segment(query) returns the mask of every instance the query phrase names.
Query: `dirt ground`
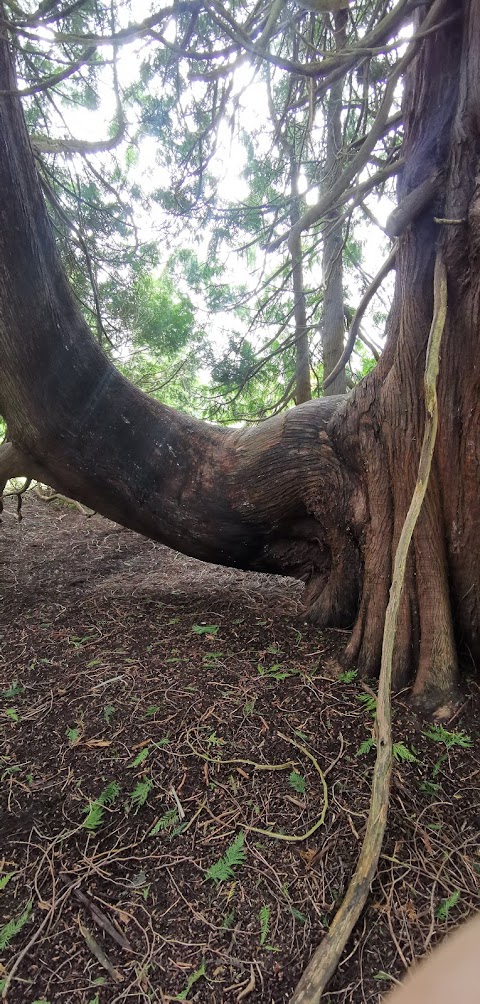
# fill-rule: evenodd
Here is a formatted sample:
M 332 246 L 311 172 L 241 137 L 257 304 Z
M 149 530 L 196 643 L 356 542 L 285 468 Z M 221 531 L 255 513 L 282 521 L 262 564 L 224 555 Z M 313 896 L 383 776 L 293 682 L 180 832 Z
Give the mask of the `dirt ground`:
M 337 657 L 346 636 L 339 632 L 319 633 L 302 622 L 299 586 L 289 580 L 209 566 L 168 550 L 96 516 L 86 519 L 73 508 L 26 497 L 23 522 L 17 522 L 14 500 L 7 500 L 0 530 L 0 768 L 2 811 L 0 837 L 0 988 L 11 1003 L 62 1002 L 105 1004 L 127 1001 L 286 1002 L 310 956 L 328 928 L 354 868 L 364 830 L 375 751 L 371 748 L 374 698 L 359 680 L 339 670 Z M 477 907 L 480 872 L 479 766 L 480 706 L 478 684 L 466 680 L 464 704 L 440 730 L 415 717 L 404 693 L 395 700 L 394 724 L 397 755 L 387 838 L 368 904 L 325 998 L 329 1002 L 376 1002 L 403 975 L 405 968 Z

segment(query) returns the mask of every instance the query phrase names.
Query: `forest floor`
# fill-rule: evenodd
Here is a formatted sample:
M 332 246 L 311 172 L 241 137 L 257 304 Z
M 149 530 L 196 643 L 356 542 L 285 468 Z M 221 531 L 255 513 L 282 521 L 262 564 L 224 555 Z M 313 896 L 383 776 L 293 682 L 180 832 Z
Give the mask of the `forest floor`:
M 354 869 L 365 825 L 375 751 L 371 747 L 374 701 L 371 690 L 338 666 L 344 633 L 316 631 L 302 622 L 299 585 L 290 580 L 209 566 L 163 548 L 97 516 L 87 519 L 70 507 L 26 497 L 20 524 L 12 498 L 6 501 L 0 533 L 0 731 L 1 822 L 0 833 L 0 986 L 12 1004 L 196 1001 L 200 1004 L 285 1002 L 330 923 Z M 404 693 L 395 699 L 394 728 L 397 751 L 387 837 L 369 901 L 324 999 L 332 1003 L 377 1001 L 404 973 L 406 967 L 479 905 L 479 766 L 480 706 L 478 686 L 467 682 L 464 702 L 453 720 L 436 729 L 415 717 Z

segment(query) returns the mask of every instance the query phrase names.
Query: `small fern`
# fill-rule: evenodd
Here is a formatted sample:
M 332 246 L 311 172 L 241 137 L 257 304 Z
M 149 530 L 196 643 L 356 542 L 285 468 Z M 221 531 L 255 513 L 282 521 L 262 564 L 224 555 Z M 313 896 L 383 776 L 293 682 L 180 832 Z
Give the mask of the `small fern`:
M 347 670 L 343 672 L 337 677 L 337 681 L 348 684 L 354 681 L 357 676 L 357 670 L 351 669 L 353 670 Z
M 120 787 L 115 781 L 111 781 L 103 790 L 95 800 L 91 801 L 87 807 L 82 811 L 87 814 L 82 826 L 89 830 L 94 831 L 102 825 L 104 820 L 104 807 L 113 804 L 119 796 L 120 791 Z
M 367 755 L 375 745 L 375 741 L 373 737 L 370 737 L 362 742 L 359 747 L 356 754 L 358 756 Z
M 128 764 L 128 768 L 131 769 L 135 768 L 141 765 L 148 757 L 150 752 L 148 747 L 144 747 L 137 755 L 132 762 Z
M 229 880 L 233 878 L 235 868 L 244 863 L 246 857 L 244 849 L 244 832 L 240 831 L 232 844 L 227 849 L 224 855 L 207 870 L 205 874 L 206 878 L 216 883 Z
M 289 774 L 289 784 L 296 792 L 300 794 L 304 794 L 306 786 L 305 782 L 305 778 L 300 774 L 294 770 Z
M 436 915 L 437 919 L 445 921 L 447 920 L 451 909 L 458 903 L 461 894 L 459 889 L 457 889 L 447 898 L 443 900 L 436 910 Z
M 260 946 L 264 945 L 267 939 L 269 931 L 270 911 L 270 906 L 264 904 L 261 908 L 259 912 L 260 930 Z
M 88 813 L 82 825 L 82 826 L 88 830 L 93 831 L 97 830 L 103 823 L 104 819 L 104 809 L 102 805 L 97 802 L 91 802 L 89 806 L 83 811 Z
M 356 695 L 358 701 L 363 704 L 365 710 L 371 714 L 375 717 L 377 708 L 377 701 L 375 697 L 367 693 L 364 693 Z
M 96 800 L 102 806 L 113 804 L 117 799 L 120 793 L 120 787 L 117 782 L 111 781 L 102 791 Z
M 171 830 L 179 821 L 178 813 L 176 809 L 168 809 L 165 813 L 153 826 L 148 833 L 147 836 L 156 836 L 160 831 L 167 830 Z
M 0 930 L 0 951 L 3 951 L 8 945 L 12 939 L 18 935 L 28 921 L 32 911 L 33 901 L 29 899 L 23 911 L 17 918 L 13 918 L 4 925 Z
M 7 873 L 2 876 L 0 876 L 0 891 L 3 891 L 10 880 L 16 873 L 17 872 L 13 871 L 8 873 Z
M 392 750 L 393 754 L 395 760 L 413 763 L 419 762 L 417 756 L 402 742 L 398 742 L 393 744 Z
M 205 962 L 203 961 L 199 968 L 188 978 L 186 988 L 178 994 L 177 994 L 174 1000 L 179 1001 L 185 1001 L 188 999 L 190 990 L 199 979 L 206 976 Z
M 473 741 L 471 737 L 462 730 L 454 731 L 450 731 L 439 725 L 434 725 L 423 733 L 425 736 L 433 741 L 442 743 L 449 749 L 455 746 L 466 749 L 470 749 L 473 745 Z
M 136 786 L 130 794 L 130 800 L 132 808 L 134 808 L 136 814 L 143 805 L 144 805 L 153 787 L 153 781 L 149 778 L 144 778 L 143 780 L 138 782 Z

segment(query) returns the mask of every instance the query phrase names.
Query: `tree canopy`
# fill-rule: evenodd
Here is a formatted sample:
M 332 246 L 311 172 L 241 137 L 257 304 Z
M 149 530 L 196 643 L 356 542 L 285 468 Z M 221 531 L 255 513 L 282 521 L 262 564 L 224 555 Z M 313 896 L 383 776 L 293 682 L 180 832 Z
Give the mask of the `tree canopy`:
M 191 297 L 204 339 L 186 344 L 180 327 L 177 349 L 158 384 L 170 377 L 180 407 L 187 403 L 176 374 L 200 359 L 196 413 L 224 419 L 261 417 L 322 392 L 322 379 L 338 361 L 354 310 L 374 276 L 363 250 L 375 247 L 373 273 L 388 253 L 390 243 L 375 218 L 379 198 L 393 199 L 395 176 L 401 166 L 402 122 L 398 82 L 419 42 L 403 53 L 412 31 L 412 3 L 323 4 L 318 10 L 292 0 L 291 4 L 174 4 L 145 14 L 145 4 L 6 5 L 7 25 L 14 34 L 19 89 L 52 218 L 63 245 L 66 265 L 85 314 L 97 337 L 123 362 L 133 355 L 128 372 L 150 389 L 157 383 L 140 374 L 138 336 L 132 344 L 132 289 L 140 298 L 151 276 L 171 260 L 183 248 L 198 260 L 194 277 L 191 264 L 183 277 L 183 294 Z M 385 301 L 376 300 L 367 326 L 357 325 L 352 340 L 357 351 L 348 371 L 350 385 L 378 358 L 386 312 Z M 333 310 L 336 341 L 330 349 Z M 137 322 L 149 312 L 140 307 Z M 333 381 L 334 393 L 346 389 Z

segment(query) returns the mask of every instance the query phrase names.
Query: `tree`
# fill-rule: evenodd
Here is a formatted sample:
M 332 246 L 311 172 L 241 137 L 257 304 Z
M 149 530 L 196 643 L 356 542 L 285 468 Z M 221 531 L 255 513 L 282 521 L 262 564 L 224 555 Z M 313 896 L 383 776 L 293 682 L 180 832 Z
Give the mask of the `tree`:
M 429 709 L 452 697 L 458 682 L 458 652 L 467 651 L 474 666 L 480 657 L 480 506 L 478 494 L 480 443 L 479 344 L 480 330 L 479 232 L 477 153 L 480 136 L 480 0 L 437 0 L 408 7 L 416 32 L 390 74 L 377 118 L 364 142 L 369 151 L 385 127 L 398 82 L 403 75 L 405 139 L 394 228 L 399 237 L 394 302 L 387 326 L 387 344 L 379 363 L 350 396 L 309 402 L 250 429 L 221 429 L 192 419 L 143 395 L 118 373 L 93 339 L 78 310 L 57 255 L 26 133 L 6 40 L 0 42 L 0 411 L 7 421 L 8 439 L 0 455 L 0 482 L 10 475 L 28 474 L 46 481 L 125 525 L 205 560 L 297 576 L 306 580 L 305 600 L 309 615 L 321 625 L 354 626 L 346 654 L 363 674 L 378 671 L 393 555 L 415 481 L 424 419 L 422 384 L 426 346 L 432 320 L 435 258 L 440 252 L 448 272 L 448 305 L 439 381 L 439 425 L 435 457 L 426 497 L 410 551 L 397 635 L 393 681 L 398 688 L 414 677 L 415 698 Z M 330 192 L 305 212 L 291 232 L 295 236 L 324 219 L 333 202 L 338 206 L 360 163 L 349 162 Z M 401 0 L 385 14 L 382 42 L 402 24 L 408 6 Z M 360 55 L 344 54 L 328 64 L 330 76 Z M 363 50 L 378 43 L 378 33 L 363 37 Z M 244 32 L 238 44 L 250 44 Z

